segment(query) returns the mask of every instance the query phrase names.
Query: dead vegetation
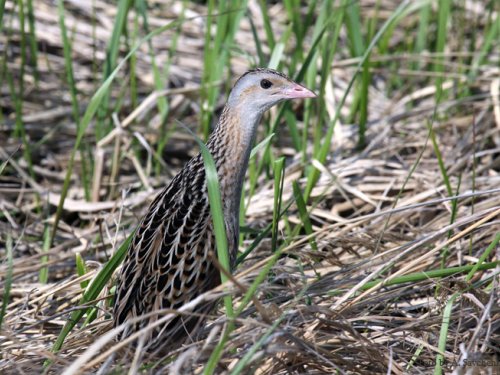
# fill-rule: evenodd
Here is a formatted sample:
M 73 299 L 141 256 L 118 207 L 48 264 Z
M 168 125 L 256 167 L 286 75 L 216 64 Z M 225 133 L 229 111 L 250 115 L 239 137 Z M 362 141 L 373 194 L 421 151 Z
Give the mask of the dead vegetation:
M 349 94 L 336 128 L 329 158 L 323 164 L 311 157 L 312 146 L 308 145 L 306 161 L 293 147 L 287 130 L 282 126 L 271 153 L 288 156 L 282 202 L 293 201 L 292 181 L 305 188 L 305 168 L 318 168 L 322 174 L 307 203 L 313 234 L 286 238 L 287 227 L 303 223 L 296 205 L 292 203 L 280 225 L 280 243 L 285 244 L 281 255 L 259 287 L 253 302 L 241 312 L 215 373 L 298 374 L 355 373 L 427 374 L 434 371 L 444 316 L 450 313 L 442 370 L 463 375 L 472 369 L 457 366 L 475 360 L 484 367 L 473 370 L 491 374 L 500 373 L 499 245 L 500 221 L 500 58 L 498 45 L 471 82 L 452 47 L 447 55 L 372 55 L 373 62 L 393 61 L 374 67 L 368 114 L 367 145 L 361 152 L 356 148 L 357 126 L 344 123 L 355 95 Z M 5 78 L 1 86 L 0 161 L 0 258 L 0 281 L 4 295 L 7 281 L 12 283 L 0 333 L 0 372 L 5 374 L 60 373 L 201 373 L 227 322 L 221 305 L 198 340 L 169 354 L 166 360 L 151 359 L 127 345 L 117 345 L 110 334 L 110 284 L 102 291 L 96 318 L 84 327 L 81 321 L 68 336 L 61 351 L 53 354 L 51 348 L 72 311 L 79 308 L 83 282 L 92 279 L 132 230 L 152 197 L 196 151 L 195 142 L 181 130 L 166 126 L 172 133 L 162 155 L 160 174 L 154 172 L 154 150 L 163 129 L 156 105 L 158 97 L 167 97 L 170 107 L 168 125 L 178 119 L 196 129 L 203 55 L 204 17 L 183 22 L 175 55 L 169 56 L 169 45 L 176 30 L 169 30 L 152 40 L 157 65 L 171 64 L 168 85 L 163 92 L 155 91 L 150 54 L 146 45 L 135 54 L 139 104 L 122 95 L 129 78 L 124 70 L 112 92 L 112 102 L 125 101 L 113 116 L 115 128 L 105 137 L 96 142 L 93 122 L 84 137 L 94 148 L 78 153 L 61 219 L 51 248 L 43 252 L 45 232 L 51 230 L 76 132 L 65 75 L 61 35 L 53 2 L 35 1 L 38 82 L 33 68 L 26 65 L 22 121 L 31 149 L 32 173 L 24 156 L 25 147 L 16 134 L 15 102 Z M 66 23 L 72 34 L 73 64 L 81 114 L 98 86 L 116 9 L 105 2 L 66 2 Z M 237 307 L 243 294 L 273 256 L 270 236 L 266 236 L 238 268 L 230 289 Z M 332 118 L 358 62 L 339 52 L 320 103 Z M 257 231 L 272 222 L 274 189 L 273 178 L 261 173 L 244 222 Z M 7 16 L 9 32 L 0 35 L 8 72 L 17 80 L 21 75 L 19 22 Z M 235 39 L 244 53 L 236 54 L 225 78 L 235 78 L 252 64 L 246 57 L 256 53 L 249 23 L 245 17 Z M 415 61 L 427 63 L 443 57 L 448 70 L 443 75 L 447 98 L 436 104 L 435 83 L 426 79 L 435 72 L 409 69 Z M 179 16 L 180 4 L 150 3 L 149 23 L 152 30 Z M 87 201 L 81 184 L 82 158 L 93 156 L 92 195 Z M 286 28 L 282 5 L 274 5 L 269 10 L 278 34 Z M 450 197 L 429 128 L 432 127 L 454 197 Z M 249 11 L 261 33 L 262 22 L 258 6 L 250 1 Z M 75 265 L 76 253 L 85 259 L 88 272 L 79 277 Z M 395 73 L 408 82 L 391 93 L 388 87 Z M 207 14 L 205 5 L 188 4 L 190 17 Z M 493 246 L 480 269 L 470 271 L 489 247 Z M 240 249 L 245 252 L 257 236 L 249 233 Z M 39 273 L 48 265 L 48 283 L 40 283 Z M 467 97 L 457 95 L 459 85 L 471 91 Z M 19 11 L 7 0 L 6 13 Z M 220 297 L 223 287 L 204 297 Z M 12 268 L 7 260 L 10 246 L 13 255 Z M 394 33 L 394 45 L 404 35 Z M 365 4 L 362 12 L 371 12 L 371 5 Z M 382 8 L 392 11 L 391 1 Z M 347 44 L 343 33 L 339 43 Z M 52 363 L 43 370 L 46 359 Z M 112 160 L 119 153 L 119 164 Z

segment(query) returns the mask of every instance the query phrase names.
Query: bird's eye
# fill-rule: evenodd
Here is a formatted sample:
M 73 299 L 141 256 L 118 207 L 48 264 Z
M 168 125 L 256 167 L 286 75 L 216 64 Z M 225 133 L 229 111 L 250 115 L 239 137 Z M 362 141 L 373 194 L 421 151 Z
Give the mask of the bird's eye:
M 264 89 L 268 89 L 273 85 L 270 81 L 266 79 L 262 79 L 260 82 L 260 86 Z

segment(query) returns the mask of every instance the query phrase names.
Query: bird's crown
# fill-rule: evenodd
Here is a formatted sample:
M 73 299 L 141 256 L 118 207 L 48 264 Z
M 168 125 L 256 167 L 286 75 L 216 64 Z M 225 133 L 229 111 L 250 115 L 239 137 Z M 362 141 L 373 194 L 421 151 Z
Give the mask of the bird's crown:
M 283 78 L 287 80 L 292 81 L 291 80 L 288 76 L 283 73 L 273 69 L 267 68 L 256 68 L 249 70 L 242 75 L 238 79 L 235 83 L 235 86 L 245 77 L 249 75 L 269 74 L 273 74 Z

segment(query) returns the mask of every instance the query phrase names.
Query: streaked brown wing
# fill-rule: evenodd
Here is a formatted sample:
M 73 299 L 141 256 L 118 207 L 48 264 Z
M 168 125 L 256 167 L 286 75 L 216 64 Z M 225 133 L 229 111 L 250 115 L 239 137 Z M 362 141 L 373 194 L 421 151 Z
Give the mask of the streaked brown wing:
M 204 168 L 193 168 L 188 165 L 178 174 L 167 188 L 161 192 L 151 205 L 147 214 L 142 221 L 128 250 L 118 282 L 114 310 L 115 326 L 125 322 L 128 318 L 135 317 L 158 310 L 171 308 L 175 309 L 219 283 L 218 274 L 210 259 L 211 253 L 215 248 L 215 243 L 206 191 Z M 139 326 L 142 326 L 157 319 L 158 315 L 154 314 Z M 192 163 L 201 162 L 195 158 Z

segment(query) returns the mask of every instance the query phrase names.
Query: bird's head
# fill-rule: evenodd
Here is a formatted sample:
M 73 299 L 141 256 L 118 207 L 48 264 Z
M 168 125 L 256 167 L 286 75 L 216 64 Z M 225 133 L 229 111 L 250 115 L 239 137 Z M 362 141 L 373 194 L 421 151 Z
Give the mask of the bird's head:
M 247 72 L 240 77 L 235 84 L 228 99 L 229 106 L 236 108 L 243 108 L 251 113 L 256 113 L 261 114 L 280 102 L 291 99 L 306 98 L 315 98 L 316 94 L 304 87 L 294 82 L 282 73 L 269 69 L 255 69 Z

